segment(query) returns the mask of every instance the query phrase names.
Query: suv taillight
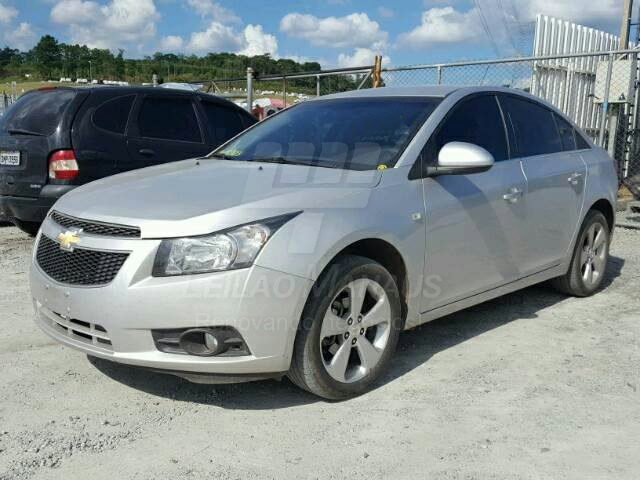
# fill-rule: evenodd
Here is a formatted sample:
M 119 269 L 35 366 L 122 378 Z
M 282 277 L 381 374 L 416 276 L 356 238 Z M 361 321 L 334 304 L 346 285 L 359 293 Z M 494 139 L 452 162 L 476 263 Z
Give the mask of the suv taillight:
M 59 150 L 52 153 L 49 158 L 49 178 L 53 179 L 62 180 L 71 179 L 78 175 L 79 169 L 75 154 L 73 150 Z

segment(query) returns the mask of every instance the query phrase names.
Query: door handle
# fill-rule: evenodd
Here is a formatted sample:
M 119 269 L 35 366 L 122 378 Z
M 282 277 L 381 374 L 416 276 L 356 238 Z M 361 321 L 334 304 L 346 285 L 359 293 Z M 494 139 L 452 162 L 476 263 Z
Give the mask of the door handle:
M 579 181 L 579 179 L 584 175 L 581 173 L 575 172 L 569 176 L 568 181 L 571 185 L 576 186 L 578 185 Z
M 140 149 L 138 153 L 144 156 L 151 156 L 155 155 L 155 152 L 153 150 L 149 149 Z
M 503 195 L 503 199 L 511 203 L 516 203 L 523 194 L 523 190 L 520 189 L 516 187 L 513 187 L 508 190 L 508 192 Z

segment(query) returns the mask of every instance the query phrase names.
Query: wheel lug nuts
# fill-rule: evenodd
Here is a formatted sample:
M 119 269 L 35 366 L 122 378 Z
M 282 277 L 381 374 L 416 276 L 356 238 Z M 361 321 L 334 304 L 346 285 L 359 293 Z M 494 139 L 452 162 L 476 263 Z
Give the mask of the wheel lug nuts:
M 357 341 L 356 337 L 355 339 L 354 337 L 352 340 L 352 345 L 355 345 Z
M 363 335 L 365 331 L 364 328 L 361 328 L 360 331 L 360 335 Z
M 359 316 L 358 319 L 358 323 L 361 323 L 362 321 L 362 316 Z
M 344 338 L 347 339 L 349 338 L 350 334 L 351 333 L 347 332 L 344 334 Z
M 351 318 L 349 318 L 347 322 L 348 325 L 352 325 L 353 323 L 353 319 Z

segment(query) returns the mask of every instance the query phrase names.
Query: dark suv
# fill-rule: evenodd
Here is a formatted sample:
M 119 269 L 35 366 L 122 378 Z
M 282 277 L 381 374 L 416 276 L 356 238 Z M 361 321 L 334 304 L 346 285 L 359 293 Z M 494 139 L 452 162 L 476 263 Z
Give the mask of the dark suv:
M 35 234 L 50 208 L 60 196 L 79 185 L 117 173 L 162 163 L 205 155 L 219 145 L 256 122 L 254 117 L 230 101 L 204 93 L 145 87 L 94 87 L 84 89 L 62 88 L 46 88 L 26 93 L 0 117 L 0 216 L 14 223 L 25 232 Z

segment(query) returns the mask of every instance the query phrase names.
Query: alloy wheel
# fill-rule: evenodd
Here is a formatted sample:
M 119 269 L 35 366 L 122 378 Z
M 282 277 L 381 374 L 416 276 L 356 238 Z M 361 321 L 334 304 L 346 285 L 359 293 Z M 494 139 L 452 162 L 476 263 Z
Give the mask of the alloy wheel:
M 580 261 L 582 278 L 586 285 L 590 287 L 597 284 L 604 273 L 606 265 L 606 256 L 607 250 L 606 245 L 607 235 L 603 226 L 599 223 L 594 223 L 589 227 L 584 238 Z
M 361 278 L 350 282 L 335 296 L 323 318 L 320 334 L 320 345 L 323 363 L 328 374 L 334 379 L 343 383 L 351 383 L 362 379 L 378 364 L 386 348 L 391 330 L 391 309 L 386 291 L 378 282 L 365 278 Z

